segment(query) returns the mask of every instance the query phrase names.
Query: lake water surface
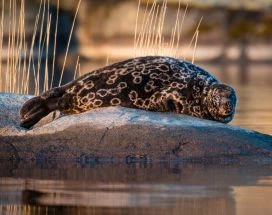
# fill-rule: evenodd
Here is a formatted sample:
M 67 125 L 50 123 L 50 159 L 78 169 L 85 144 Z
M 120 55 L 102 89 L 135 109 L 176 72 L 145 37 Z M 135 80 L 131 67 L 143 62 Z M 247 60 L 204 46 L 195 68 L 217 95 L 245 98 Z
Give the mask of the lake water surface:
M 156 163 L 150 164 L 144 163 L 122 164 L 102 164 L 74 165 L 54 162 L 49 164 L 44 164 L 35 163 L 31 164 L 1 165 L 0 182 L 0 214 L 185 214 L 189 215 L 194 214 L 240 215 L 245 214 L 249 215 L 257 214 L 268 215 L 272 214 L 272 169 L 271 165 L 255 166 L 210 166 L 169 163 Z
M 213 215 L 272 215 L 272 165 L 245 166 L 241 165 L 194 165 L 175 163 L 132 163 L 128 164 L 106 163 L 91 163 L 87 164 L 67 163 L 59 161 L 54 161 L 47 163 L 34 162 L 30 163 L 14 163 L 10 161 L 0 161 L 0 214 L 47 214 L 152 214 L 156 215 L 160 214 Z M 255 130 L 263 133 L 272 134 L 272 87 L 271 76 L 266 73 L 270 67 L 263 70 L 257 70 L 261 76 L 255 76 L 256 73 L 249 73 L 249 79 L 246 83 L 242 84 L 237 81 L 237 74 L 231 70 L 229 75 L 224 75 L 220 80 L 232 84 L 237 91 L 238 97 L 237 113 L 231 124 Z

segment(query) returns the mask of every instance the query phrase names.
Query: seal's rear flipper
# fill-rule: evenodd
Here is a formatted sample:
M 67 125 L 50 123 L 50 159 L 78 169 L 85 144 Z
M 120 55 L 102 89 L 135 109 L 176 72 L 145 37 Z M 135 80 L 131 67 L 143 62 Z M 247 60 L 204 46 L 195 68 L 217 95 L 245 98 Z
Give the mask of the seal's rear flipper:
M 62 96 L 64 92 L 63 87 L 58 87 L 60 88 L 54 88 L 46 92 L 45 92 L 39 96 L 33 98 L 29 100 L 24 104 L 23 105 L 20 111 L 20 115 L 21 121 L 20 125 L 25 128 L 29 128 L 31 127 L 51 112 L 57 110 L 59 107 L 59 101 Z
M 59 98 L 51 98 L 45 99 L 39 96 L 31 99 L 25 103 L 22 107 L 20 111 L 21 122 L 20 125 L 25 128 L 30 128 L 44 117 L 50 113 L 58 108 L 58 102 Z

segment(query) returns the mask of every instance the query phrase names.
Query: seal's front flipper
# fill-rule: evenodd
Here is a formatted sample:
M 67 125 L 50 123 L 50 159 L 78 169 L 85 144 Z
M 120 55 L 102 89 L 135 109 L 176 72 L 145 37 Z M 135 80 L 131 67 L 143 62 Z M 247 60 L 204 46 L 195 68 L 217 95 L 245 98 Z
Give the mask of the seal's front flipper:
M 157 92 L 152 95 L 150 100 L 151 100 L 149 107 L 149 110 L 163 112 L 171 112 L 180 113 L 183 107 L 179 100 L 179 93 L 174 89 L 169 88 L 165 90 L 162 90 L 162 92 Z

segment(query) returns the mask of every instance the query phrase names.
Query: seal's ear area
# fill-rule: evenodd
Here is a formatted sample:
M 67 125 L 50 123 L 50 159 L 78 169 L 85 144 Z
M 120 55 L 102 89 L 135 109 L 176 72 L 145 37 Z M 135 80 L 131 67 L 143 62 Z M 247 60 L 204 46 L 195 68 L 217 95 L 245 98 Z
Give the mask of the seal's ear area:
M 27 101 L 22 107 L 20 111 L 20 115 L 21 121 L 20 125 L 25 128 L 30 128 L 44 117 L 50 113 L 58 108 L 58 98 L 53 98 L 45 99 L 40 96 L 37 96 Z

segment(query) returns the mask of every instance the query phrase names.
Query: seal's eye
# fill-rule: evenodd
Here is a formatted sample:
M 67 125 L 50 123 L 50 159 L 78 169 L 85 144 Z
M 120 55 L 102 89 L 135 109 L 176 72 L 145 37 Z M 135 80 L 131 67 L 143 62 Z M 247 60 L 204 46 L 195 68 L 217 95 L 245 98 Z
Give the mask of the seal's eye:
M 229 114 L 233 112 L 233 108 L 232 105 L 230 101 L 229 101 L 225 103 L 225 107 L 224 107 L 226 111 L 227 114 Z

